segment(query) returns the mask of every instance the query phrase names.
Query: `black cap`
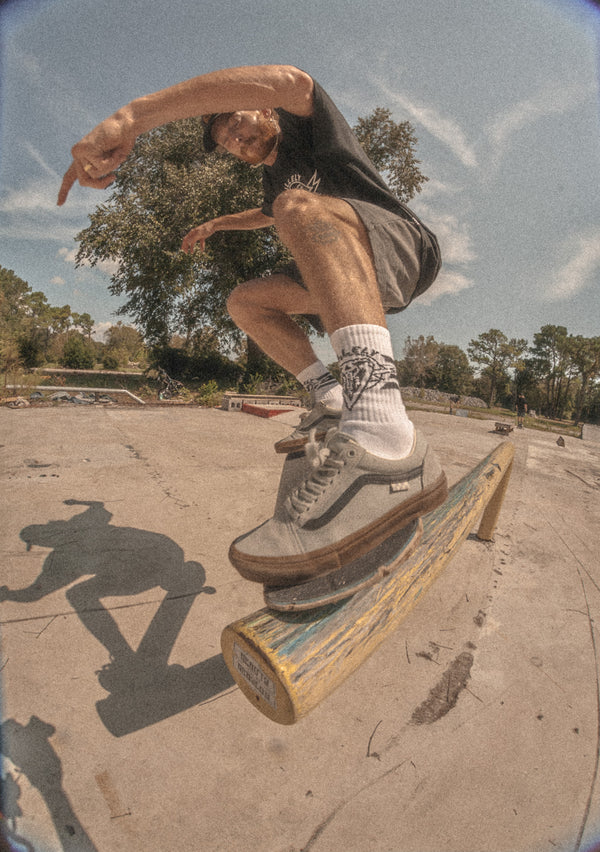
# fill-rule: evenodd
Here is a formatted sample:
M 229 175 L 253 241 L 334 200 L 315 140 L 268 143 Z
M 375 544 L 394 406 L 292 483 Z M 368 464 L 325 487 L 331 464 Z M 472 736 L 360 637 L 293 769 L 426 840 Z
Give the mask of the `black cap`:
M 202 116 L 202 119 L 204 123 L 204 128 L 203 143 L 204 149 L 207 153 L 211 153 L 217 148 L 217 144 L 212 135 L 212 128 L 217 118 L 224 113 L 215 113 Z

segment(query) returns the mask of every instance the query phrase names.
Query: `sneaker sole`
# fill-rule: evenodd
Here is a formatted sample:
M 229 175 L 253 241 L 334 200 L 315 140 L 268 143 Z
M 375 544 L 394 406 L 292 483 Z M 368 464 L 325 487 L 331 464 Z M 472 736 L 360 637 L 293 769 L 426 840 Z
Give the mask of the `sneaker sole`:
M 229 559 L 241 576 L 251 581 L 271 585 L 287 585 L 306 580 L 334 571 L 363 556 L 413 521 L 435 509 L 445 501 L 448 493 L 446 475 L 442 474 L 428 489 L 423 490 L 410 501 L 406 501 L 371 524 L 360 529 L 338 542 L 311 552 L 289 556 L 265 557 L 246 554 L 235 546 L 240 539 L 233 542 L 229 551 Z
M 282 612 L 305 611 L 340 602 L 380 582 L 398 571 L 413 553 L 421 541 L 423 533 L 422 519 L 412 522 L 359 559 L 353 561 L 340 569 L 297 584 L 286 586 L 264 586 L 264 601 L 268 607 Z

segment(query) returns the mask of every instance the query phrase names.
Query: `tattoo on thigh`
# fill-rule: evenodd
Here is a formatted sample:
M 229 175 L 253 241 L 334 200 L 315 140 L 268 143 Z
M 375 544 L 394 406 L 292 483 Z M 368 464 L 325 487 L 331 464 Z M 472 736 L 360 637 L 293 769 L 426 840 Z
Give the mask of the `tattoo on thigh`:
M 333 223 L 327 221 L 322 219 L 316 219 L 308 228 L 308 236 L 312 243 L 323 245 L 327 245 L 332 244 L 338 241 L 340 237 L 340 233 Z

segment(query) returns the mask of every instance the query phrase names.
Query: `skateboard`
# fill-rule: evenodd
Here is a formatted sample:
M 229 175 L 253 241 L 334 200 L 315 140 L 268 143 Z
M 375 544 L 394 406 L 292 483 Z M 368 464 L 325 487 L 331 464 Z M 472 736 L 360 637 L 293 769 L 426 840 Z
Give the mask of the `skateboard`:
M 311 610 L 342 601 L 377 583 L 397 570 L 410 557 L 422 537 L 423 527 L 422 521 L 417 519 L 366 554 L 339 569 L 294 585 L 264 587 L 264 599 L 266 606 L 274 610 L 286 612 Z

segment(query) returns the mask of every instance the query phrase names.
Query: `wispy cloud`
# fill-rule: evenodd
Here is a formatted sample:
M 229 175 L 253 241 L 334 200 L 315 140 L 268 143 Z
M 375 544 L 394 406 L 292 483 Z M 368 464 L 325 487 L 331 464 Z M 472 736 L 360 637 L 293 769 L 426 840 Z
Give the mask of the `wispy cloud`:
M 588 288 L 597 282 L 600 271 L 600 226 L 576 235 L 572 235 L 562 246 L 559 264 L 546 296 L 553 301 L 557 301 L 569 298 Z
M 61 178 L 58 173 L 47 164 L 42 155 L 33 145 L 26 141 L 23 146 L 28 152 L 34 161 L 40 165 L 45 172 L 56 182 L 56 186 L 60 184 Z
M 493 165 L 497 167 L 500 161 L 507 151 L 514 136 L 541 119 L 553 115 L 560 115 L 579 107 L 594 90 L 595 86 L 584 86 L 578 83 L 557 83 L 547 85 L 528 98 L 513 104 L 498 114 L 486 127 L 486 133 L 491 149 L 491 158 Z
M 112 276 L 118 271 L 118 261 L 110 260 L 102 260 L 97 262 L 94 268 L 101 271 L 107 275 Z M 61 247 L 57 253 L 57 257 L 60 257 L 67 265 L 75 265 L 77 250 L 65 247 Z M 92 265 L 89 261 L 84 259 L 80 264 L 80 267 L 91 267 Z
M 56 205 L 57 188 L 59 184 L 49 169 L 47 178 L 31 180 L 20 188 L 7 189 L 0 198 L 0 237 L 8 239 L 54 241 L 64 243 L 72 242 L 76 234 L 87 226 L 89 212 L 91 206 L 86 192 L 73 193 L 72 204 L 70 199 L 69 207 L 58 209 Z
M 455 294 L 472 287 L 475 283 L 471 278 L 459 271 L 442 269 L 438 277 L 431 287 L 425 293 L 418 297 L 419 304 L 426 305 L 430 305 L 439 298 L 446 295 Z
M 82 214 L 89 214 L 90 208 L 90 198 L 97 202 L 97 197 L 94 190 L 80 190 L 69 198 L 69 206 L 58 210 L 57 205 L 57 197 L 60 181 L 51 169 L 47 167 L 49 177 L 45 179 L 32 179 L 19 188 L 8 188 L 0 198 L 0 212 L 9 216 L 16 214 L 35 214 L 50 212 L 56 217 L 62 220 L 80 218 Z
M 421 200 L 428 201 L 432 198 L 455 196 L 461 192 L 462 188 L 452 183 L 444 182 L 439 179 L 434 177 L 429 179 L 424 185 L 421 192 L 418 197 Z
M 36 109 L 45 108 L 59 126 L 66 126 L 77 131 L 81 126 L 90 128 L 96 124 L 98 120 L 86 105 L 82 103 L 80 94 L 57 70 L 57 65 L 48 66 L 48 59 L 45 64 L 38 58 L 19 48 L 15 41 L 11 39 L 4 45 L 6 66 L 11 68 L 15 76 L 19 79 L 29 101 L 36 99 Z
M 443 267 L 438 277 L 431 288 L 423 296 L 419 297 L 419 303 L 429 305 L 441 296 L 454 294 L 474 286 L 476 281 L 467 273 L 471 265 L 477 258 L 468 222 L 456 213 L 444 213 L 439 206 L 435 208 L 421 202 L 413 207 L 432 229 L 438 238 L 442 255 Z
M 468 223 L 459 219 L 457 215 L 431 211 L 426 214 L 426 221 L 435 233 L 439 241 L 443 259 L 445 264 L 469 264 L 477 258 L 469 231 Z
M 21 189 L 15 189 L 7 191 L 0 200 L 0 212 L 8 215 L 31 214 L 51 211 L 56 212 L 56 199 L 51 195 L 48 187 L 39 185 L 38 183 L 32 182 L 28 186 Z
M 411 98 L 405 93 L 392 90 L 382 78 L 371 76 L 369 81 L 376 86 L 380 92 L 388 98 L 390 103 L 399 108 L 415 122 L 423 127 L 436 138 L 450 148 L 456 157 L 468 168 L 476 168 L 478 164 L 476 153 L 474 148 L 469 142 L 466 134 L 455 119 L 446 117 L 433 107 L 417 101 Z
M 464 166 L 471 171 L 479 171 L 480 164 L 484 161 L 487 175 L 491 166 L 496 168 L 509 149 L 514 137 L 541 119 L 554 115 L 561 115 L 578 108 L 592 95 L 598 91 L 597 81 L 586 84 L 561 80 L 547 82 L 544 86 L 530 96 L 514 103 L 502 110 L 487 123 L 477 145 L 471 142 L 467 133 L 455 118 L 446 116 L 436 106 L 421 102 L 409 93 L 394 89 L 382 75 L 369 74 L 368 79 L 381 95 L 385 96 L 390 106 L 394 106 L 418 126 L 423 128 L 447 147 Z
M 76 249 L 70 249 L 66 247 L 61 247 L 57 253 L 57 257 L 61 258 L 65 263 L 71 264 L 75 264 L 76 256 Z

